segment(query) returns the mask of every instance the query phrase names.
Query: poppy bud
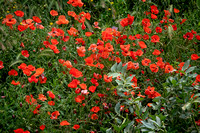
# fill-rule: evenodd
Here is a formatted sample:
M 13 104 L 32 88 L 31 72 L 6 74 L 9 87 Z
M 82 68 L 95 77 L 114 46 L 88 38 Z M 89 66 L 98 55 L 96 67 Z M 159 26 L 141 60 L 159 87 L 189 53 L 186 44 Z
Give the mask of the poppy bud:
M 74 109 L 73 112 L 75 115 L 77 113 L 76 109 Z
M 144 53 L 146 53 L 146 49 L 144 49 Z
M 15 115 L 12 115 L 12 118 L 15 118 Z
M 48 65 L 50 67 L 53 65 L 49 62 Z
M 61 99 L 61 96 L 58 95 L 58 98 Z
M 22 107 L 22 103 L 20 101 L 20 107 Z
M 35 131 L 37 133 L 39 133 L 37 128 Z
M 110 103 L 108 105 L 110 109 L 112 106 L 112 104 Z
M 1 96 L 2 100 L 3 99 L 7 96 Z
M 104 109 L 109 109 L 109 107 L 108 106 L 104 106 Z

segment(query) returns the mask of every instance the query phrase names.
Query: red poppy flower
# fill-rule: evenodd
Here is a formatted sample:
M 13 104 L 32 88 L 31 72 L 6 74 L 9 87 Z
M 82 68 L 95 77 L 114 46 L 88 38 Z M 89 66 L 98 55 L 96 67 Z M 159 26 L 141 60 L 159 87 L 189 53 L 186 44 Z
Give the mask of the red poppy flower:
M 70 73 L 73 77 L 78 78 L 83 76 L 82 73 L 82 72 L 75 68 L 71 68 L 69 72 L 69 75 Z
M 0 61 L 0 69 L 3 69 L 4 68 L 3 63 L 3 61 Z
M 174 68 L 170 65 L 166 65 L 165 68 L 165 73 L 168 73 L 173 72 Z
M 104 81 L 107 82 L 112 82 L 112 77 L 113 76 L 109 77 L 106 75 L 104 75 Z
M 67 31 L 69 35 L 77 36 L 78 32 L 78 30 L 73 27 L 71 27 L 69 31 L 68 29 Z
M 95 107 L 91 107 L 93 108 L 89 110 L 92 112 L 97 113 L 101 110 L 100 109 L 98 106 L 94 106 Z
M 148 66 L 149 64 L 150 62 L 151 64 L 151 60 L 146 58 L 145 57 L 142 61 L 142 65 L 144 66 Z
M 23 56 L 28 58 L 29 56 L 28 51 L 26 50 L 22 50 L 21 53 Z
M 160 27 L 156 27 L 156 32 L 158 33 L 162 33 L 162 28 Z
M 183 38 L 185 39 L 192 40 L 194 36 L 191 32 L 187 32 L 184 36 L 183 34 Z
M 86 50 L 84 46 L 80 46 L 82 47 L 77 47 L 77 52 L 80 57 L 84 57 L 85 55 Z
M 14 12 L 16 16 L 23 17 L 24 16 L 24 12 L 22 11 L 18 11 L 20 10 Z
M 156 48 L 152 54 L 155 55 L 160 55 L 161 52 L 158 50 Z
M 47 95 L 48 93 L 50 98 L 51 97 L 53 100 L 55 97 L 55 96 L 51 91 L 47 91 Z
M 43 75 L 44 69 L 45 68 L 37 68 L 35 73 L 34 76 L 36 76 L 36 77 L 41 75 L 42 73 Z
M 67 61 L 63 62 L 63 66 L 66 66 L 68 68 L 72 68 L 73 67 L 70 61 L 68 59 Z
M 174 13 L 179 13 L 180 11 L 178 9 L 174 8 Z
M 41 125 L 40 127 L 40 131 L 41 129 L 42 131 L 45 129 L 45 125 Z
M 92 120 L 97 120 L 98 119 L 98 115 L 96 114 L 92 114 L 91 117 Z
M 54 106 L 55 104 L 55 102 L 53 101 L 48 101 L 48 103 L 50 106 Z
M 17 76 L 18 74 L 19 73 L 15 70 L 13 69 L 9 71 L 8 74 L 8 75 Z
M 88 37 L 92 35 L 92 32 L 85 32 L 85 35 Z
M 149 38 L 149 37 L 146 33 L 144 36 L 143 34 L 143 39 L 146 40 L 150 39 Z
M 38 80 L 33 74 L 32 76 L 28 78 L 29 83 L 35 82 L 36 84 L 38 81 Z
M 196 60 L 200 58 L 197 54 L 192 54 L 191 57 L 192 60 Z
M 80 127 L 80 125 L 75 125 L 74 124 L 73 129 L 78 130 Z
M 57 16 L 58 14 L 58 12 L 54 10 L 51 10 L 50 13 L 52 16 Z
M 65 120 L 60 123 L 61 126 L 69 125 L 71 124 L 67 121 Z
M 140 40 L 139 45 L 141 48 L 142 49 L 147 48 L 146 44 L 142 41 L 141 42 Z
M 90 86 L 89 88 L 89 92 L 90 90 L 93 94 L 95 92 L 96 88 L 96 86 Z
M 195 36 L 197 40 L 200 40 L 200 35 L 197 35 Z
M 83 83 L 81 84 L 78 85 L 82 88 L 80 89 L 86 90 L 87 88 L 86 84 Z
M 149 7 L 151 7 L 151 12 L 155 14 L 158 14 L 159 13 L 159 9 L 158 11 L 157 6 L 153 5 Z
M 42 95 L 44 94 L 39 94 L 38 97 L 39 100 L 43 101 L 47 100 L 46 96 Z
M 151 38 L 151 42 L 156 43 L 157 41 L 158 43 L 160 39 L 158 35 L 153 35 Z
M 70 0 L 66 3 L 73 5 L 71 6 L 78 7 L 76 6 L 81 7 L 82 7 L 84 3 L 80 0 Z
M 73 11 L 68 11 L 68 15 L 74 17 L 76 16 L 76 13 Z
M 31 96 L 27 95 L 25 99 L 25 101 L 31 105 L 33 104 L 36 105 L 37 104 L 37 100 L 32 97 L 34 96 L 30 95 Z
M 200 75 L 197 75 L 196 77 L 196 81 L 199 82 L 200 82 Z
M 47 79 L 44 75 L 45 74 L 41 74 L 41 76 L 39 78 L 40 83 L 42 84 L 46 83 Z
M 33 21 L 35 21 L 37 23 L 42 23 L 41 19 L 39 17 L 35 16 L 32 17 Z
M 183 20 L 179 23 L 182 24 L 188 19 L 181 19 Z
M 73 79 L 68 85 L 69 88 L 77 88 L 77 85 L 81 84 L 80 83 L 80 81 L 76 79 Z
M 51 43 L 54 45 L 57 45 L 59 42 L 58 43 L 57 39 L 51 39 Z
M 58 119 L 56 118 L 60 115 L 59 111 L 54 111 L 51 115 L 51 117 L 49 118 L 54 119 Z
M 58 21 L 56 21 L 56 24 L 60 25 L 63 24 L 68 24 L 69 22 L 64 15 L 60 15 L 58 19 Z
M 19 85 L 21 83 L 19 81 L 15 82 L 16 81 L 12 80 L 11 84 L 15 85 Z
M 151 71 L 156 73 L 157 71 L 158 73 L 158 69 L 159 69 L 157 65 L 155 64 L 151 64 L 150 67 Z
M 151 18 L 153 19 L 157 19 L 157 16 L 155 14 L 151 14 Z
M 77 95 L 79 96 L 75 97 L 75 101 L 78 103 L 83 103 L 81 102 L 86 99 L 85 98 L 83 95 Z
M 21 128 L 14 130 L 15 133 L 31 133 L 29 131 L 25 131 Z

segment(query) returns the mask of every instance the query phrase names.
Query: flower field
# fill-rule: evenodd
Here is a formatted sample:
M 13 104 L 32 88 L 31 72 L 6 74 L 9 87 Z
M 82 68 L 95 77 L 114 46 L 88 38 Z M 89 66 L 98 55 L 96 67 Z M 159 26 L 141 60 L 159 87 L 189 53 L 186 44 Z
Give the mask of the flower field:
M 82 133 L 175 133 L 198 133 L 200 129 L 200 29 L 199 15 L 200 13 L 200 0 L 193 1 L 186 6 L 168 1 L 161 3 L 155 0 L 134 0 L 134 3 L 129 0 L 105 0 L 94 1 L 79 0 L 25 1 L 13 0 L 5 2 L 0 2 L 2 14 L 0 28 L 0 87 L 1 91 L 0 104 L 0 132 L 4 133 L 69 133 L 73 132 Z M 191 9 L 196 6 L 195 10 Z

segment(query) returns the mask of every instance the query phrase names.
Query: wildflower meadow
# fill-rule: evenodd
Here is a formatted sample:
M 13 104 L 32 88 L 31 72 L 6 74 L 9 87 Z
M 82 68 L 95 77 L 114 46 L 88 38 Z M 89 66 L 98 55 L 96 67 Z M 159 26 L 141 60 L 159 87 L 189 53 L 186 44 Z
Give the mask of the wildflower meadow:
M 7 133 L 127 133 L 199 133 L 200 129 L 200 21 L 200 0 L 193 0 L 189 1 L 183 0 L 165 0 L 161 1 L 153 0 L 45 0 L 22 0 L 2 0 L 0 3 L 1 10 L 0 21 L 0 98 L 0 133 Z

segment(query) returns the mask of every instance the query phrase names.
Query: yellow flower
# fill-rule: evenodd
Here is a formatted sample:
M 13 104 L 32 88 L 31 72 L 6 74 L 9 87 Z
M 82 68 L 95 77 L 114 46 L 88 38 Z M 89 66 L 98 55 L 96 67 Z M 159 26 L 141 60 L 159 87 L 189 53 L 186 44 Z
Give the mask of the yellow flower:
M 7 11 L 8 14 L 10 11 Z
M 108 10 L 111 10 L 111 8 L 108 8 Z
M 15 6 L 12 7 L 15 8 Z
M 53 25 L 52 21 L 51 23 L 50 21 L 50 25 Z
M 113 3 L 115 2 L 110 2 L 111 5 L 115 4 Z
M 22 25 L 22 22 L 19 23 Z
M 93 0 L 90 1 L 93 2 Z

